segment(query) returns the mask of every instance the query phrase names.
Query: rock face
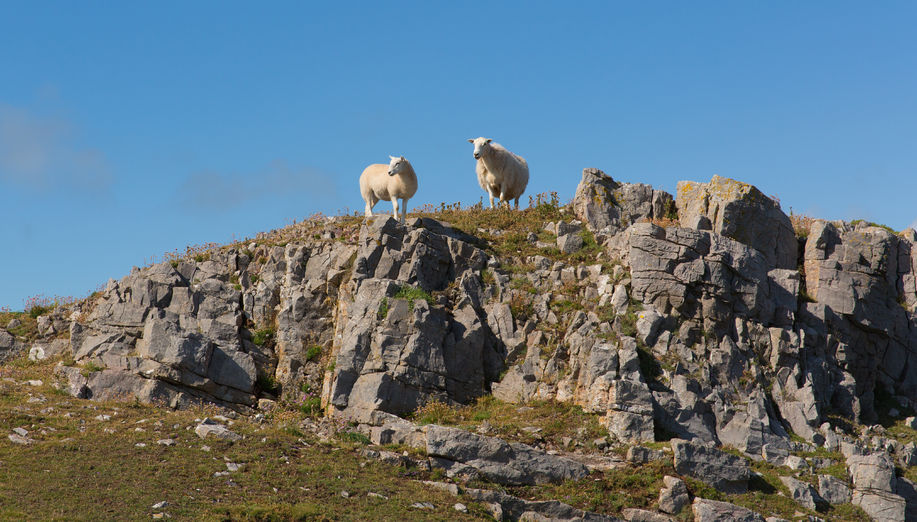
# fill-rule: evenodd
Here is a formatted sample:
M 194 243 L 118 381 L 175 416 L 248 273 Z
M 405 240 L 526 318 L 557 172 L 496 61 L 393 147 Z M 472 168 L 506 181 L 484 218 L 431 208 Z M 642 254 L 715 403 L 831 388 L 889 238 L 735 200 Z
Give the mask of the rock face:
M 482 285 L 479 273 L 487 261 L 484 253 L 432 220 L 418 222 L 409 230 L 392 221 L 378 221 L 362 230 L 351 283 L 345 287 L 338 311 L 341 342 L 336 349 L 334 373 L 330 381 L 330 406 L 349 417 L 364 419 L 374 410 L 405 415 L 432 399 L 464 403 L 484 394 L 502 370 L 505 347 L 490 329 L 482 301 Z M 449 309 L 431 304 L 430 292 L 444 291 L 453 280 L 466 290 Z M 406 287 L 421 293 L 404 293 Z M 422 293 L 430 300 L 414 297 Z
M 791 222 L 774 200 L 766 196 L 753 186 L 720 176 L 714 176 L 709 183 L 679 182 L 677 196 L 678 215 L 681 226 L 688 228 L 697 228 L 699 221 L 708 223 L 712 232 L 735 240 L 753 248 L 762 254 L 769 268 L 795 269 L 797 264 L 797 242 Z

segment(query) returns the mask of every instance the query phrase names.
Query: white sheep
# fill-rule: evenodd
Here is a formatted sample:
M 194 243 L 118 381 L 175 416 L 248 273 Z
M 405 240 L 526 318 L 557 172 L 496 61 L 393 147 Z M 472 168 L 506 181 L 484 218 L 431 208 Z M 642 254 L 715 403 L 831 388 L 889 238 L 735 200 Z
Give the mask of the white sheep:
M 500 201 L 508 204 L 509 200 L 515 199 L 515 208 L 518 209 L 520 196 L 525 192 L 529 178 L 529 172 L 526 160 L 487 138 L 480 137 L 467 140 L 474 145 L 473 157 L 477 160 L 476 168 L 479 184 L 488 194 L 491 208 L 494 208 L 494 198 L 498 197 Z
M 398 199 L 401 199 L 402 212 L 399 221 L 404 222 L 407 209 L 407 202 L 416 192 L 418 185 L 416 174 L 410 162 L 402 156 L 398 157 L 390 156 L 390 164 L 372 164 L 365 168 L 360 177 L 359 183 L 361 194 L 366 203 L 365 212 L 366 217 L 372 217 L 372 208 L 380 200 L 392 201 L 395 220 L 399 219 L 399 208 Z

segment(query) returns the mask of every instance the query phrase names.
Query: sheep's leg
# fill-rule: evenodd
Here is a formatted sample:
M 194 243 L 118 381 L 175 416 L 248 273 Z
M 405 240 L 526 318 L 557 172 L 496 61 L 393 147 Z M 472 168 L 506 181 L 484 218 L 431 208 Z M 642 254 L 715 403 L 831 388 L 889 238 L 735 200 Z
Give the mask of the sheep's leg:
M 372 213 L 372 209 L 376 202 L 371 200 L 373 199 L 371 198 L 370 198 L 366 200 L 365 212 L 365 216 L 368 217 L 372 217 L 373 215 Z
M 398 208 L 399 208 L 398 202 L 398 198 L 396 197 L 392 197 L 391 202 L 392 200 L 394 215 L 394 219 L 399 220 Z
M 405 224 L 406 217 L 406 213 L 408 206 L 407 207 L 408 198 L 402 198 L 401 203 L 402 214 L 401 215 L 401 222 Z
M 518 210 L 519 208 L 519 197 L 516 197 L 515 200 L 515 210 Z

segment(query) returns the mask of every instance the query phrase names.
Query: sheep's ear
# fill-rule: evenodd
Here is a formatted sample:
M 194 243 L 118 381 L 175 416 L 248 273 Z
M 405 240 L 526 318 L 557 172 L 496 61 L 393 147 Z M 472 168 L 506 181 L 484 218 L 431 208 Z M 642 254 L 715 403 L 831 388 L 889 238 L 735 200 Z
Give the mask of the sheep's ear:
M 394 160 L 396 158 L 393 156 L 389 155 L 390 160 Z
M 468 139 L 467 141 L 470 143 L 474 143 L 474 139 Z
M 400 155 L 400 160 L 403 161 L 405 161 L 405 159 L 403 155 L 401 157 Z
M 492 139 L 488 139 L 487 138 L 486 143 L 488 143 L 488 144 L 492 142 Z

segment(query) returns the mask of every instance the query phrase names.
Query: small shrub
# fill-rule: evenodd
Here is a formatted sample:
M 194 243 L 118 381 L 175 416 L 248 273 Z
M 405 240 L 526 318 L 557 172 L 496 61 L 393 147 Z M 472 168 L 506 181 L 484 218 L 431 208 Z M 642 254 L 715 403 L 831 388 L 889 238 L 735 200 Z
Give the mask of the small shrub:
M 382 299 L 382 300 L 377 311 L 377 319 L 381 320 L 386 318 L 389 311 L 389 305 L 388 298 L 386 297 Z
M 85 363 L 82 368 L 80 372 L 84 377 L 88 377 L 92 373 L 100 371 L 105 369 L 105 367 L 100 365 L 93 361 L 88 361 L 90 362 Z
M 274 339 L 275 332 L 273 328 L 264 328 L 255 331 L 252 335 L 252 342 L 259 346 L 263 346 Z
M 434 306 L 434 300 L 431 294 L 420 288 L 414 287 L 407 285 L 403 285 L 396 293 L 393 297 L 397 299 L 406 299 L 410 301 L 411 305 L 411 309 L 413 309 L 413 302 L 418 299 L 426 301 L 430 306 Z
M 318 345 L 313 345 L 307 350 L 306 357 L 306 361 L 308 362 L 312 361 L 316 359 L 321 355 L 322 351 L 322 347 Z
M 340 433 L 340 438 L 345 441 L 365 445 L 371 444 L 371 440 L 365 435 L 361 433 L 353 431 L 348 431 Z
M 263 392 L 273 395 L 278 395 L 281 386 L 274 376 L 263 374 L 258 374 L 256 382 L 256 387 Z
M 445 424 L 454 421 L 456 414 L 456 409 L 446 403 L 436 400 L 427 403 L 414 412 L 414 418 L 418 424 Z

